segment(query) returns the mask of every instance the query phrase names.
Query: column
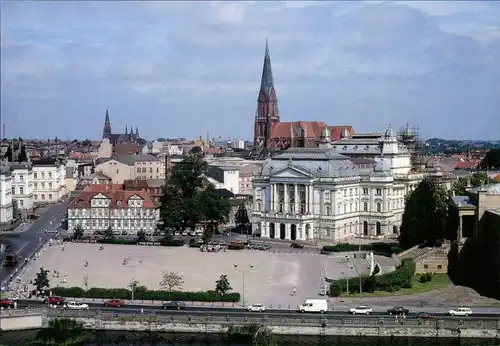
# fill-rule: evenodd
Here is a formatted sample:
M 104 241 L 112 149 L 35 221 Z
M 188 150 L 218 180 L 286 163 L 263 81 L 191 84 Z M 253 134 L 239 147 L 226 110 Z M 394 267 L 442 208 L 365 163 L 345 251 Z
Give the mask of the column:
M 309 197 L 310 199 L 309 190 L 309 185 L 305 185 L 305 212 L 306 214 L 309 213 Z
M 270 207 L 270 211 L 274 212 L 274 201 L 275 197 L 274 192 L 274 184 L 271 183 L 270 186 L 270 202 L 271 200 L 270 205 L 271 203 Z
M 287 240 L 291 240 L 291 224 L 287 223 L 285 225 L 285 239 Z
M 285 213 L 289 212 L 289 203 L 288 188 L 288 184 L 285 183 L 284 186 L 284 205 L 283 212 Z
M 457 234 L 457 241 L 458 243 L 462 243 L 462 229 L 463 223 L 462 216 L 459 216 L 459 224 Z
M 297 214 L 300 212 L 299 191 L 298 193 L 299 186 L 298 184 L 294 184 L 294 190 L 295 204 L 295 208 L 294 213 Z
M 310 185 L 309 188 L 309 201 L 308 206 L 309 204 L 309 208 L 308 210 L 310 214 L 313 214 L 314 210 L 314 202 L 313 204 L 314 197 L 313 193 L 314 189 L 313 190 L 313 185 Z
M 261 225 L 262 229 L 261 230 L 261 236 L 264 237 L 269 237 L 268 228 L 268 224 L 270 223 L 266 222 L 262 222 Z

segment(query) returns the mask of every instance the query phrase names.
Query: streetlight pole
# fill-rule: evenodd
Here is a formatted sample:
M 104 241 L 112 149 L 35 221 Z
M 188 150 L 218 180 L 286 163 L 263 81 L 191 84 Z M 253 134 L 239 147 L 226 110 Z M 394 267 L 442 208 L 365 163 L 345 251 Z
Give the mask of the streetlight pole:
M 237 264 L 234 264 L 234 268 L 242 274 L 242 304 L 244 308 L 245 306 L 245 275 L 246 273 L 251 271 L 254 267 L 253 265 L 249 265 L 249 269 L 239 268 Z
M 141 259 L 134 265 L 132 265 L 130 266 L 132 271 L 131 290 L 131 299 L 133 302 L 135 295 L 135 293 L 136 285 L 134 271 L 135 267 L 137 267 L 142 264 L 143 259 Z

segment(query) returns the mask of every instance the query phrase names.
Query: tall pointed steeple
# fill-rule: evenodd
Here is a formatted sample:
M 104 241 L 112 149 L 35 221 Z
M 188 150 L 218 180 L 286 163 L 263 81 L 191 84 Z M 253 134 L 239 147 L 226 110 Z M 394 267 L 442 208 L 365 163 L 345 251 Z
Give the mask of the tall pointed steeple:
M 135 134 L 138 138 L 139 137 L 139 133 L 138 126 L 136 126 Z
M 125 135 L 128 135 L 128 127 L 126 124 L 125 131 Z
M 104 126 L 103 129 L 102 139 L 108 138 L 108 140 L 111 136 L 112 130 L 111 132 L 111 127 L 109 115 L 108 109 L 106 109 L 105 120 Z
M 280 121 L 276 94 L 269 50 L 268 41 L 266 37 L 266 43 L 263 67 L 261 79 L 261 83 L 257 103 L 257 108 L 255 116 L 254 139 L 254 145 L 257 150 L 262 153 L 264 151 L 271 145 L 271 138 L 272 124 Z

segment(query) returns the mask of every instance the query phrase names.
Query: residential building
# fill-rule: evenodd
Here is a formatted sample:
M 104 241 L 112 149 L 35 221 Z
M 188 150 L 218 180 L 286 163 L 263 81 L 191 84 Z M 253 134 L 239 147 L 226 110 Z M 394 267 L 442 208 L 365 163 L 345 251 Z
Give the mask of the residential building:
M 21 211 L 25 210 L 25 211 L 33 209 L 33 202 L 34 196 L 33 191 L 34 183 L 33 172 L 33 168 L 31 164 L 26 162 L 16 163 L 11 164 L 12 180 L 12 199 L 16 201 L 18 207 Z
M 80 160 L 77 164 L 77 169 L 79 177 L 80 176 L 88 176 L 92 174 L 93 174 L 95 169 L 93 160 L 89 160 L 91 161 L 81 162 Z
M 104 138 L 101 143 L 98 150 L 98 158 L 110 158 L 113 154 L 113 146 L 108 138 Z
M 153 233 L 156 229 L 156 225 L 159 218 L 159 212 L 156 202 L 149 195 L 146 191 L 129 191 L 121 189 L 115 185 L 94 185 L 82 191 L 68 206 L 68 229 L 73 230 L 78 226 L 82 227 L 86 235 L 91 235 L 97 232 L 105 231 L 108 227 L 112 227 L 114 234 L 129 235 L 135 235 L 139 230 L 143 230 L 147 233 Z
M 65 169 L 65 175 L 66 193 L 70 194 L 72 192 L 77 188 L 79 181 L 77 166 L 74 164 L 70 165 L 67 165 Z
M 125 190 L 140 191 L 146 191 L 158 204 L 160 201 L 160 199 L 163 194 L 163 187 L 165 183 L 165 179 L 149 179 L 147 180 L 126 180 L 123 185 Z
M 45 159 L 33 162 L 33 189 L 34 203 L 53 203 L 57 202 L 66 194 L 65 169 L 65 164 L 55 159 Z
M 165 176 L 165 158 L 148 155 L 116 155 L 110 159 L 102 161 L 96 165 L 96 170 L 111 178 L 113 183 L 122 183 L 126 180 L 132 180 L 163 179 Z
M 230 191 L 235 194 L 239 194 L 240 181 L 239 180 L 239 167 L 229 166 L 219 166 L 209 165 L 206 173 L 205 178 L 217 188 L 220 189 L 226 189 Z
M 102 184 L 108 184 L 112 183 L 112 179 L 109 177 L 105 175 L 100 172 L 98 172 L 85 176 L 80 176 L 78 182 L 77 189 L 83 189 L 87 186 L 89 185 Z
M 253 176 L 260 173 L 261 169 L 261 164 L 255 164 L 253 165 L 249 165 L 243 166 L 239 168 L 239 195 L 253 195 Z
M 318 148 L 291 148 L 276 156 L 268 159 L 264 162 L 261 173 L 253 179 L 253 209 L 251 218 L 254 230 L 259 230 L 262 237 L 295 240 L 323 240 L 334 242 L 348 239 L 357 236 L 380 239 L 396 236 L 399 232 L 405 205 L 405 198 L 423 178 L 423 173 L 412 173 L 410 169 L 410 157 L 402 152 L 401 156 L 389 155 L 380 155 L 374 160 L 352 158 L 338 153 L 331 141 L 330 128 L 325 126 Z M 380 144 L 382 153 L 393 151 L 395 138 L 390 127 Z
M 13 214 L 12 191 L 12 176 L 10 170 L 2 168 L 0 171 L 0 224 L 6 224 L 12 222 L 14 214 Z

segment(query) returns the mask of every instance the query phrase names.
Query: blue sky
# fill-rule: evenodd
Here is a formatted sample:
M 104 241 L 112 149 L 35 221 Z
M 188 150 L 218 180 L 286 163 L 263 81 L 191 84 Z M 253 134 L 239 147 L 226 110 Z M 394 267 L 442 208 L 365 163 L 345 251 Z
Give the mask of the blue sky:
M 383 131 L 389 123 L 401 128 L 407 122 L 419 124 L 421 136 L 463 139 L 500 139 L 500 3 L 472 1 L 465 2 L 383 1 L 355 2 L 109 2 L 45 1 L 33 2 L 3 1 L 1 16 L 1 110 L 8 136 L 78 138 L 98 139 L 101 135 L 105 110 L 109 107 L 113 132 L 122 132 L 126 124 L 137 126 L 145 138 L 185 136 L 191 138 L 200 136 L 252 138 L 253 124 L 263 59 L 266 35 L 269 40 L 274 77 L 282 120 L 318 120 L 333 125 L 351 124 L 357 132 Z

